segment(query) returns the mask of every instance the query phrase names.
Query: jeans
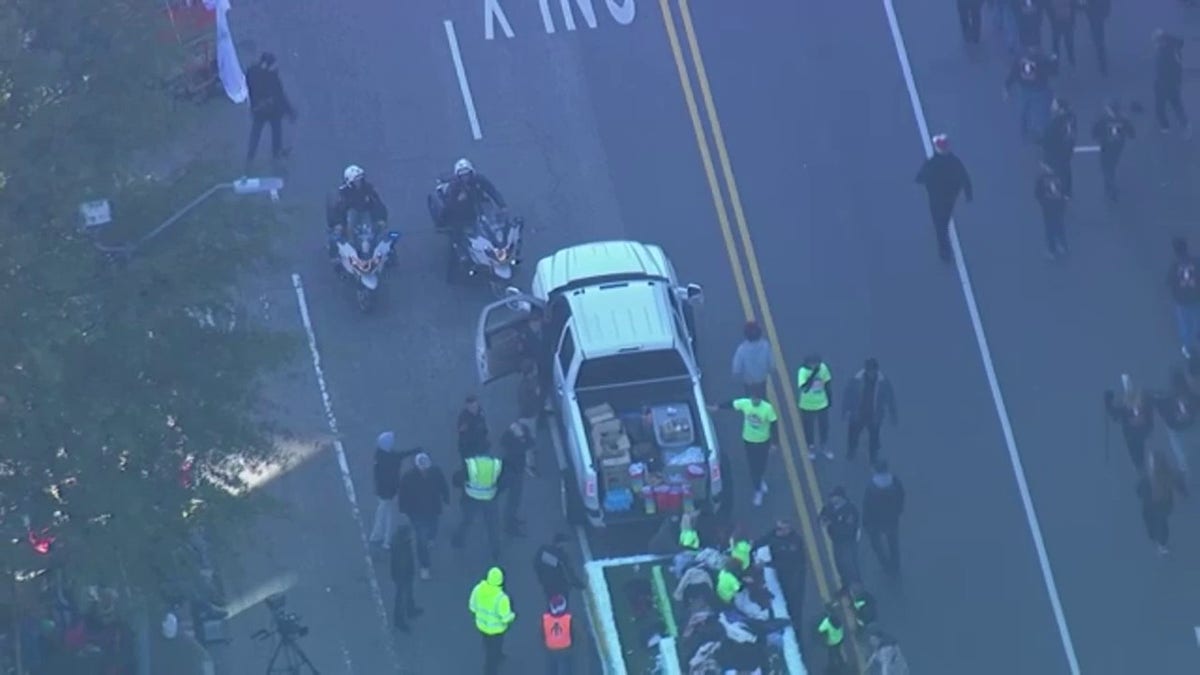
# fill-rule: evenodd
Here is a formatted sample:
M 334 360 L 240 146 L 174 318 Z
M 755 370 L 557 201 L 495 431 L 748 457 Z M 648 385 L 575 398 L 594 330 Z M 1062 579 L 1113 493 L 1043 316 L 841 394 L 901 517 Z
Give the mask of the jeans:
M 883 569 L 890 574 L 898 574 L 900 566 L 900 559 L 898 527 L 890 527 L 886 528 L 874 528 L 866 530 L 872 548 Z
M 1065 235 L 1065 207 L 1059 206 L 1043 206 L 1043 215 L 1046 245 L 1050 255 L 1056 256 L 1066 252 L 1067 246 Z
M 254 159 L 264 125 L 270 124 L 271 129 L 271 137 L 272 155 L 277 158 L 281 157 L 283 152 L 282 141 L 282 115 L 268 115 L 252 114 L 252 124 L 247 152 L 246 160 L 250 161 Z
M 495 499 L 489 500 L 478 500 L 464 496 L 461 501 L 462 517 L 452 536 L 452 545 L 459 548 L 463 546 L 466 533 L 476 519 L 482 519 L 492 558 L 496 560 L 499 556 L 498 514 Z
M 561 650 L 547 650 L 547 669 L 546 671 L 548 675 L 571 675 L 573 670 L 572 665 L 572 650 L 569 648 Z
M 1180 124 L 1184 127 L 1189 126 L 1189 119 L 1184 109 L 1181 94 L 1181 86 L 1155 84 L 1155 114 L 1160 129 L 1170 129 L 1170 124 L 1167 113 L 1168 108 L 1174 112 Z
M 868 438 L 868 450 L 871 461 L 875 462 L 878 458 L 878 453 L 881 447 L 880 436 L 881 423 L 877 421 L 861 421 L 852 417 L 848 426 L 848 438 L 847 457 L 852 460 L 856 455 L 859 438 L 863 430 L 867 430 Z
M 1049 88 L 1044 86 L 1033 86 L 1019 85 L 1020 119 L 1022 133 L 1035 139 L 1039 139 L 1043 136 L 1048 120 L 1052 95 Z
M 373 543 L 379 544 L 385 549 L 390 549 L 391 539 L 395 529 L 395 518 L 397 507 L 396 497 L 387 499 L 379 498 L 373 519 L 373 523 L 369 539 Z
M 829 432 L 828 414 L 829 410 L 828 407 L 818 410 L 800 410 L 803 430 L 808 447 L 825 446 L 828 440 Z
M 1200 305 L 1188 305 L 1175 303 L 1175 315 L 1178 333 L 1181 345 L 1191 350 L 1200 342 Z
M 430 550 L 437 535 L 439 520 L 439 514 L 434 514 L 411 517 L 414 531 L 416 552 L 418 563 L 421 568 L 426 569 L 430 568 Z

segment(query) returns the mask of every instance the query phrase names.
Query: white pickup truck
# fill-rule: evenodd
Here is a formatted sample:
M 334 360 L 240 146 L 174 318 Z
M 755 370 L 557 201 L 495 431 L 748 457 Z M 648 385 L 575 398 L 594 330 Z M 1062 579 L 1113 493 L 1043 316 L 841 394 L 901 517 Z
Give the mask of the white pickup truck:
M 693 308 L 703 300 L 699 285 L 681 285 L 668 258 L 659 246 L 629 241 L 609 241 L 576 245 L 539 260 L 529 294 L 511 288 L 509 296 L 481 310 L 476 343 L 478 376 L 483 384 L 519 372 L 523 363 L 536 362 L 547 386 L 562 441 L 555 448 L 562 475 L 563 509 L 570 522 L 595 526 L 658 519 L 687 505 L 718 510 L 727 494 L 728 471 L 706 408 L 695 352 Z

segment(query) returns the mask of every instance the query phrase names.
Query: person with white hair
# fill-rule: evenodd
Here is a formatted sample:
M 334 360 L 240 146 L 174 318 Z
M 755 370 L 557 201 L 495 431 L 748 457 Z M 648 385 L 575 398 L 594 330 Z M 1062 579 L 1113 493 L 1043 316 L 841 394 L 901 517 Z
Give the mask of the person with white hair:
M 924 186 L 926 190 L 940 257 L 948 263 L 953 259 L 949 233 L 949 226 L 955 204 L 960 193 L 965 195 L 967 202 L 971 202 L 973 198 L 972 184 L 964 164 L 951 150 L 948 136 L 942 132 L 932 137 L 933 154 L 921 166 L 916 177 L 916 182 Z
M 427 581 L 430 577 L 430 552 L 437 535 L 439 520 L 443 510 L 449 503 L 450 494 L 447 480 L 441 469 L 434 464 L 429 454 L 423 451 L 416 452 L 413 467 L 402 474 L 399 485 L 399 509 L 411 519 L 420 577 Z

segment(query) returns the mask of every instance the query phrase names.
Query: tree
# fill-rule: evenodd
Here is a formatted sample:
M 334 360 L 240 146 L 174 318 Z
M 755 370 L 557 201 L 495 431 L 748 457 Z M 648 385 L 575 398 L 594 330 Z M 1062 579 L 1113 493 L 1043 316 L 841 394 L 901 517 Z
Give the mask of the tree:
M 30 532 L 54 538 L 50 557 L 87 582 L 152 590 L 166 572 L 186 575 L 189 558 L 178 555 L 197 526 L 218 546 L 229 541 L 265 502 L 247 489 L 238 468 L 277 459 L 260 389 L 263 378 L 288 359 L 293 338 L 254 324 L 240 308 L 236 284 L 269 258 L 275 216 L 263 205 L 215 197 L 133 258 L 117 261 L 100 254 L 78 226 L 77 205 L 93 197 L 108 197 L 127 236 L 148 230 L 229 172 L 229 167 L 194 162 L 169 181 L 138 176 L 130 167 L 133 156 L 188 132 L 168 95 L 144 84 L 159 79 L 179 57 L 178 49 L 155 38 L 162 29 L 162 5 L 154 0 L 9 0 L 0 7 L 0 530 L 19 545 L 0 548 L 0 569 L 14 571 L 47 564 L 26 540 Z M 197 319 L 212 310 L 238 319 L 232 327 Z

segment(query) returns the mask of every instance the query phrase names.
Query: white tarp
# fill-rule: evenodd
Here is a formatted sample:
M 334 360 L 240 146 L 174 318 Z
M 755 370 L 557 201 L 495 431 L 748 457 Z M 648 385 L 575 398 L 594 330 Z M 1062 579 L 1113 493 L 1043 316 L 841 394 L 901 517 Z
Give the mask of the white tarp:
M 228 23 L 227 14 L 230 9 L 230 0 L 204 0 L 205 7 L 215 12 L 216 34 L 216 52 L 219 78 L 229 99 L 236 103 L 242 103 L 248 99 L 248 91 L 245 78 Z

